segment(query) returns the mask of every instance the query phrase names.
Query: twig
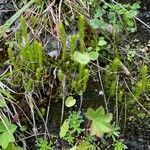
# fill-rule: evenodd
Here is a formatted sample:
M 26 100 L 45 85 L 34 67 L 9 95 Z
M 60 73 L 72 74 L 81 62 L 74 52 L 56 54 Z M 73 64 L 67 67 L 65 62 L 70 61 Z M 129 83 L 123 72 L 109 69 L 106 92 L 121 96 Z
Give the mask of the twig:
M 43 14 L 50 10 L 55 3 L 56 0 L 55 0 L 51 3 L 50 3 L 48 7 L 44 10 L 42 14 Z
M 63 0 L 60 0 L 59 5 L 59 22 L 61 22 L 61 8 Z
M 79 111 L 81 111 L 83 100 L 83 92 L 80 96 L 80 102 Z
M 130 75 L 130 73 L 126 66 L 120 61 L 120 64 L 122 68 L 123 69 L 125 74 L 128 76 Z
M 65 86 L 66 82 L 66 76 L 64 74 L 62 82 L 62 104 L 61 117 L 61 124 L 63 122 L 64 110 L 65 105 L 66 91 L 66 84 Z
M 119 75 L 117 75 L 116 80 L 116 126 L 118 126 L 118 121 L 119 117 L 118 112 L 118 85 L 119 79 Z
M 97 59 L 98 74 L 100 82 L 101 87 L 103 92 L 104 101 L 105 103 L 106 111 L 108 114 L 108 109 L 107 102 L 104 89 L 102 81 L 101 75 L 100 71 L 101 73 L 99 62 Z

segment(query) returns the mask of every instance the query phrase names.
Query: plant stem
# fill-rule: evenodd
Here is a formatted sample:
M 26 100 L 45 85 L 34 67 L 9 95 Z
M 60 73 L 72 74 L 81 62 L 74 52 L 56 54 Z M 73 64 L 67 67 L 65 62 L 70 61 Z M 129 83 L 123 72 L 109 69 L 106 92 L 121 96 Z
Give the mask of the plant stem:
M 64 114 L 64 110 L 65 102 L 66 94 L 65 89 L 66 91 L 66 84 L 65 86 L 66 80 L 66 75 L 63 76 L 62 85 L 62 104 L 61 117 L 61 123 L 62 125 Z

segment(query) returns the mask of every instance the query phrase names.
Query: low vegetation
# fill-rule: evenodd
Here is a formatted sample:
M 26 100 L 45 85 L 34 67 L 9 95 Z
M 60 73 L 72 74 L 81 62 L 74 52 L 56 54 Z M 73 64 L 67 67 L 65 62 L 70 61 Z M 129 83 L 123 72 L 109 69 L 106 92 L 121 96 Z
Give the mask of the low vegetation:
M 80 150 L 91 150 L 102 149 L 123 150 L 128 148 L 125 142 L 125 133 L 128 122 L 135 122 L 140 119 L 144 121 L 149 120 L 150 112 L 150 106 L 149 99 L 150 95 L 149 56 L 150 56 L 148 42 L 143 45 L 134 37 L 137 31 L 136 17 L 139 12 L 140 6 L 140 2 L 124 4 L 113 1 L 111 2 L 93 0 L 87 1 L 56 1 L 51 2 L 38 0 L 31 0 L 29 1 L 18 1 L 13 2 L 16 12 L 4 25 L 0 26 L 0 36 L 3 47 L 1 47 L 6 54 L 6 58 L 1 60 L 0 70 L 0 149 L 5 150 L 24 150 L 28 149 L 49 150 L 59 149 Z M 92 97 L 93 91 L 96 91 L 96 96 Z

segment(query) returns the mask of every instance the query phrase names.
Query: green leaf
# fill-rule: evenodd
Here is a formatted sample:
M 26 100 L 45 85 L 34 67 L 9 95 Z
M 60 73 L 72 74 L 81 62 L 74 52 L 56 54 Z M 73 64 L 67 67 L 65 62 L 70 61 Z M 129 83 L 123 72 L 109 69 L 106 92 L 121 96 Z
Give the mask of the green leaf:
M 80 143 L 79 144 L 76 148 L 76 150 L 85 150 L 94 149 L 94 146 L 90 143 L 87 141 L 83 141 Z
M 17 146 L 17 148 L 14 143 L 9 143 L 9 144 L 5 150 L 24 150 L 22 148 Z
M 60 133 L 59 134 L 60 138 L 66 137 L 65 136 L 69 129 L 69 121 L 67 120 L 65 120 L 60 129 Z
M 59 69 L 57 75 L 59 80 L 62 81 L 64 76 L 64 74 L 61 69 Z
M 1 87 L 0 89 L 0 93 L 9 99 L 15 100 L 11 95 L 9 91 L 7 90 L 3 90 Z M 1 83 L 0 82 L 0 84 L 1 84 Z M 3 86 L 3 85 L 2 84 L 2 86 Z
M 66 107 L 72 107 L 74 104 L 75 106 L 76 100 L 71 96 L 70 96 L 66 99 L 65 103 Z
M 86 53 L 82 53 L 77 51 L 74 53 L 74 60 L 80 63 L 81 64 L 85 65 L 89 63 L 90 62 L 90 58 L 88 53 L 84 52 Z
M 9 143 L 14 142 L 14 137 L 13 136 L 8 134 L 6 132 L 0 135 L 0 144 L 4 150 L 5 149 L 6 149 Z
M 98 59 L 99 55 L 99 54 L 100 53 L 96 52 L 93 51 L 89 53 L 90 59 L 91 60 L 95 61 L 96 60 Z
M 86 50 L 87 52 L 91 52 L 93 48 L 92 47 L 88 47 Z
M 116 141 L 116 143 L 114 145 L 114 150 L 122 150 L 127 149 L 127 147 L 123 142 L 122 140 L 120 140 Z
M 94 109 L 89 108 L 85 114 L 85 115 L 88 119 L 92 121 L 91 125 L 90 130 L 91 135 L 97 135 L 99 137 L 103 137 L 104 133 L 108 133 L 111 132 L 112 128 L 110 122 L 112 119 L 112 114 L 105 114 L 104 108 L 102 107 L 101 107 L 96 110 L 92 110 Z
M 140 7 L 139 3 L 134 3 L 131 7 L 131 9 L 138 11 L 136 10 L 140 8 Z
M 95 29 L 99 28 L 100 26 L 99 19 L 95 18 L 91 20 L 90 21 L 90 25 Z
M 23 125 L 20 127 L 20 129 L 23 133 L 24 132 L 27 130 L 27 126 Z
M 16 125 L 10 123 L 7 118 L 4 118 L 0 123 L 0 144 L 4 150 L 5 149 L 6 149 L 9 143 L 16 141 L 14 139 L 13 133 L 16 131 L 17 127 Z
M 75 147 L 74 145 L 71 149 L 70 147 L 70 150 L 76 150 L 77 148 L 76 144 Z
M 104 40 L 104 37 L 100 37 L 99 40 L 98 45 L 100 46 L 104 46 L 108 43 Z

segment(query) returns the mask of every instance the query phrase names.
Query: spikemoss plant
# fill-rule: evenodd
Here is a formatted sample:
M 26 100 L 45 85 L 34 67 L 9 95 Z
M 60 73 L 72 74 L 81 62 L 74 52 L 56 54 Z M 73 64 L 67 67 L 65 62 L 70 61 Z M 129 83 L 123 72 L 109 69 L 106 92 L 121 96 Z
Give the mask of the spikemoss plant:
M 43 53 L 43 48 L 41 43 L 37 41 L 33 41 L 31 44 L 28 37 L 26 23 L 24 18 L 22 16 L 21 18 L 21 24 L 20 31 L 17 32 L 17 40 L 19 49 L 15 50 L 17 49 L 8 48 L 8 53 L 11 65 L 13 66 L 13 72 L 12 83 L 19 85 L 23 85 L 23 88 L 28 91 L 32 90 L 33 89 L 39 85 L 41 79 L 44 72 L 45 66 L 44 68 L 45 57 Z
M 110 97 L 113 97 L 114 96 L 116 92 L 115 93 L 116 89 L 116 76 L 120 67 L 120 60 L 117 58 L 115 58 L 110 64 L 108 67 L 108 68 L 105 75 L 104 74 L 104 78 L 105 86 L 107 90 L 106 90 L 109 96 L 110 94 Z
M 85 19 L 83 15 L 81 15 L 79 16 L 78 25 L 79 35 L 80 47 L 80 51 L 83 52 L 85 51 L 85 45 L 84 41 L 85 33 Z
M 78 95 L 82 96 L 84 91 L 85 91 L 87 83 L 89 76 L 89 71 L 86 66 L 76 62 L 74 59 L 74 54 L 76 50 L 76 46 L 77 40 L 79 37 L 80 44 L 79 48 L 81 52 L 84 52 L 85 48 L 84 39 L 84 34 L 85 26 L 84 28 L 85 21 L 83 16 L 80 16 L 79 18 L 78 25 L 79 29 L 78 27 L 79 32 L 77 36 L 77 34 L 72 35 L 71 38 L 69 47 L 70 52 L 67 52 L 67 46 L 66 33 L 63 24 L 60 23 L 59 28 L 59 37 L 61 41 L 62 49 L 61 48 L 62 54 L 61 60 L 59 60 L 58 65 L 59 70 L 58 73 L 58 77 L 61 83 L 62 104 L 61 118 L 61 122 L 63 121 L 63 117 L 65 101 L 66 97 L 68 93 L 74 94 L 75 91 Z M 82 105 L 82 100 L 81 98 L 80 105 L 80 109 Z
M 61 23 L 59 26 L 59 35 L 61 42 L 62 48 L 62 52 L 61 63 L 59 63 L 59 69 L 60 67 L 58 74 L 60 81 L 63 81 L 63 77 L 64 75 L 66 76 L 66 80 L 67 90 L 74 90 L 77 94 L 82 95 L 84 92 L 86 88 L 88 79 L 89 77 L 89 71 L 86 65 L 84 65 L 80 64 L 75 61 L 73 56 L 76 50 L 77 50 L 76 48 L 77 40 L 79 39 L 80 44 L 78 48 L 82 52 L 86 51 L 85 50 L 84 35 L 85 35 L 84 30 L 85 32 L 85 20 L 83 16 L 79 16 L 78 25 L 78 34 L 73 34 L 71 37 L 69 47 L 69 52 L 67 52 L 66 37 L 66 33 L 63 25 Z M 72 80 L 69 79 L 71 78 Z
M 148 67 L 145 65 L 143 65 L 140 69 L 140 73 L 139 71 L 140 76 L 139 81 L 135 83 L 135 84 L 132 89 L 132 92 L 135 98 L 134 99 L 132 95 L 129 96 L 131 97 L 129 101 L 130 104 L 134 104 L 138 99 L 139 100 L 143 93 L 144 94 L 146 92 L 148 92 L 150 88 L 150 79 L 148 77 Z M 136 101 L 135 100 L 136 98 Z

